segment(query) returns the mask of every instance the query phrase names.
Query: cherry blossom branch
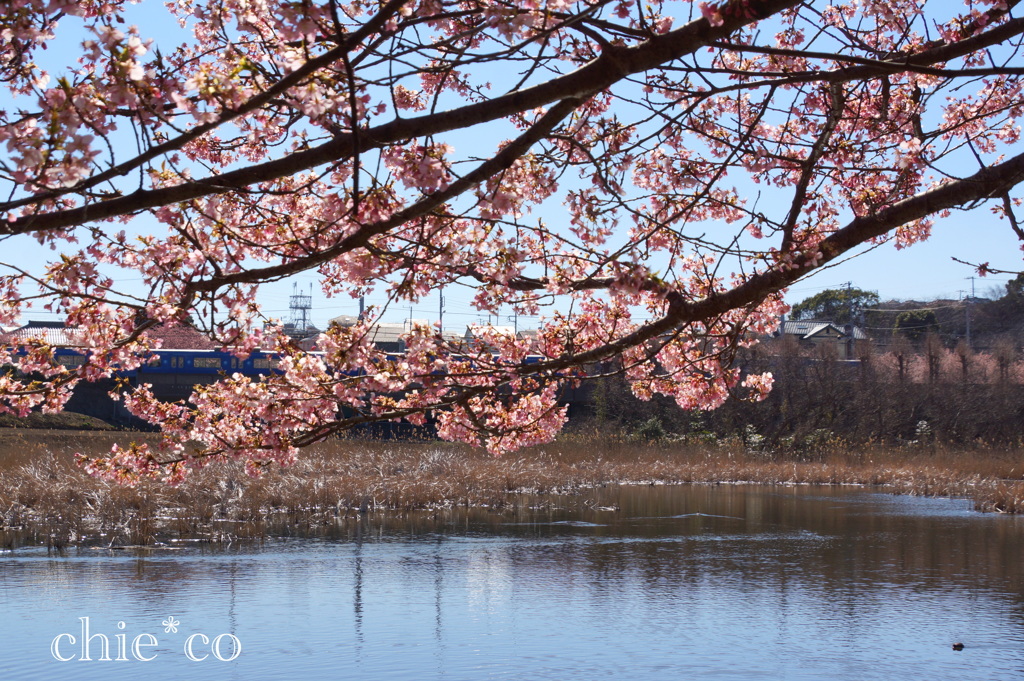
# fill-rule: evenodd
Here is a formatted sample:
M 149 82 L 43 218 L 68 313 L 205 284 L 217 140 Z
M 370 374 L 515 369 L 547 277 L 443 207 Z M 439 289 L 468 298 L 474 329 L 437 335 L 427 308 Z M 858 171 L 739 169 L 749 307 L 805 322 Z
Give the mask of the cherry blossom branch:
M 155 159 L 181 149 L 187 144 L 230 122 L 264 107 L 320 69 L 341 59 L 356 46 L 370 35 L 378 31 L 409 0 L 388 0 L 377 14 L 335 47 L 317 57 L 312 58 L 268 88 L 250 98 L 242 105 L 234 109 L 225 109 L 214 121 L 199 124 L 173 139 L 157 144 L 130 160 L 119 164 L 75 184 L 59 189 L 40 192 L 24 198 L 0 203 L 0 213 L 72 194 L 85 192 L 119 176 L 123 176 Z M 81 223 L 90 220 L 112 217 L 108 214 L 98 217 L 82 218 Z M 139 207 L 125 210 L 132 213 L 143 208 Z M 76 223 L 65 223 L 63 228 Z M 17 229 L 7 233 L 20 233 Z M 83 207 L 83 214 L 89 213 Z
M 361 226 L 352 234 L 341 239 L 336 245 L 282 264 L 213 277 L 205 281 L 192 283 L 189 288 L 196 291 L 212 291 L 226 285 L 257 282 L 278 279 L 310 269 L 355 249 L 367 246 L 373 238 L 425 215 L 504 169 L 508 168 L 537 141 L 549 132 L 577 106 L 576 100 L 566 100 L 554 106 L 532 127 L 475 169 L 450 185 L 447 189 L 431 194 L 380 222 Z
M 627 349 L 642 345 L 683 325 L 715 318 L 732 310 L 748 308 L 757 304 L 769 295 L 781 291 L 806 275 L 810 269 L 824 265 L 873 238 L 880 237 L 896 228 L 970 201 L 978 201 L 999 196 L 1024 181 L 1024 152 L 1003 162 L 984 169 L 966 178 L 950 182 L 897 202 L 870 215 L 855 218 L 842 228 L 827 237 L 819 244 L 817 253 L 804 255 L 788 269 L 775 268 L 752 275 L 734 288 L 700 300 L 687 300 L 677 292 L 664 290 L 656 281 L 648 280 L 641 285 L 647 290 L 661 290 L 669 305 L 665 315 L 600 348 L 517 368 L 516 372 L 523 375 L 561 370 L 600 361 L 623 354 Z M 521 278 L 507 283 L 514 290 L 535 290 L 545 288 L 549 283 L 543 278 Z M 614 284 L 614 278 L 592 279 L 577 284 L 580 290 L 607 289 Z
M 338 135 L 331 141 L 311 149 L 295 152 L 285 157 L 218 175 L 170 187 L 138 191 L 97 204 L 39 214 L 31 214 L 0 224 L 0 235 L 63 229 L 93 221 L 107 220 L 122 215 L 243 188 L 344 159 L 408 138 L 435 135 L 457 129 L 466 128 L 565 100 L 583 101 L 629 75 L 642 72 L 694 52 L 750 22 L 750 17 L 736 15 L 715 26 L 702 19 L 633 47 L 612 47 L 585 66 L 544 83 L 483 102 L 422 117 L 398 119 L 380 126 L 363 130 L 358 136 L 349 133 Z M 797 4 L 799 0 L 749 0 L 752 12 L 758 16 L 768 16 Z M 0 212 L 22 206 L 24 201 L 0 205 Z M 403 4 L 405 0 L 391 0 L 391 4 Z

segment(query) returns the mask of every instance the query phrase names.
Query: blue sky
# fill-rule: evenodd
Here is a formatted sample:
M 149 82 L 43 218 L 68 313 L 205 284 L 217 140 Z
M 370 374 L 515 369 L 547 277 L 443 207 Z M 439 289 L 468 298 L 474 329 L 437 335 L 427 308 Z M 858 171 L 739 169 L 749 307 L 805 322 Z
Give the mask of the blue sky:
M 950 217 L 936 222 L 931 239 L 901 251 L 889 245 L 884 245 L 817 272 L 791 288 L 786 300 L 793 304 L 826 288 L 844 287 L 849 281 L 855 287 L 876 291 L 882 299 L 911 299 L 956 298 L 971 292 L 973 269 L 953 261 L 954 257 L 973 262 L 988 262 L 1000 269 L 1021 269 L 1021 246 L 1007 225 L 991 214 L 987 205 L 968 213 L 955 213 Z M 313 296 L 312 322 L 322 328 L 332 316 L 358 313 L 359 301 L 346 297 L 328 299 L 320 292 L 315 272 L 263 287 L 259 300 L 268 315 L 288 320 L 289 316 L 289 299 L 297 282 L 302 293 L 307 293 L 311 283 Z M 459 331 L 468 324 L 487 321 L 487 316 L 470 308 L 471 293 L 451 285 L 445 291 L 445 328 Z M 38 271 L 47 255 L 32 242 L 16 241 L 0 244 L 0 261 L 14 261 Z M 435 294 L 412 306 L 400 305 L 388 311 L 384 319 L 394 321 L 410 317 L 435 321 L 438 315 L 439 297 Z M 1011 276 L 997 275 L 973 280 L 975 293 L 983 296 L 1000 289 Z M 151 35 L 153 17 L 162 13 L 147 5 L 139 5 L 133 10 L 144 37 Z M 557 206 L 544 206 L 544 218 L 553 226 L 557 225 L 561 211 Z M 385 301 L 383 291 L 367 297 L 367 304 L 382 305 Z M 511 324 L 511 308 L 503 311 L 498 323 Z M 536 325 L 536 320 L 520 317 L 519 324 L 523 329 Z M 136 285 L 130 277 L 118 282 L 129 289 Z M 176 29 L 164 30 L 164 37 L 180 36 Z M 44 320 L 49 316 L 39 311 L 29 317 Z M 455 143 L 473 143 L 470 134 Z M 494 146 L 493 137 L 482 146 Z
M 986 206 L 967 213 L 955 213 L 947 219 L 937 221 L 930 239 L 901 250 L 886 244 L 819 271 L 791 287 L 786 299 L 791 305 L 824 289 L 845 287 L 848 281 L 855 287 L 878 292 L 882 300 L 899 299 L 931 300 L 937 298 L 956 299 L 971 292 L 972 276 L 976 295 L 985 297 L 994 289 L 1001 291 L 1011 275 L 990 275 L 981 279 L 972 268 L 953 261 L 952 256 L 971 262 L 988 262 L 1001 269 L 1022 269 L 1020 244 L 1007 224 L 993 217 Z M 467 304 L 469 298 L 450 286 L 446 291 L 445 327 L 454 330 L 487 318 L 474 310 Z M 327 299 L 318 294 L 315 282 L 312 320 L 319 326 L 332 317 L 342 314 L 355 314 L 358 310 L 358 301 L 345 298 Z M 261 301 L 268 312 L 286 318 L 292 286 L 288 281 L 267 288 Z M 434 294 L 413 307 L 414 318 L 437 320 L 438 298 Z M 390 310 L 389 319 L 398 320 L 409 316 L 408 305 Z M 315 277 L 308 275 L 295 278 L 304 294 Z M 383 304 L 383 296 L 369 296 L 367 303 Z M 520 326 L 527 329 L 534 323 L 532 319 L 520 318 Z M 502 323 L 507 325 L 511 309 L 502 313 Z

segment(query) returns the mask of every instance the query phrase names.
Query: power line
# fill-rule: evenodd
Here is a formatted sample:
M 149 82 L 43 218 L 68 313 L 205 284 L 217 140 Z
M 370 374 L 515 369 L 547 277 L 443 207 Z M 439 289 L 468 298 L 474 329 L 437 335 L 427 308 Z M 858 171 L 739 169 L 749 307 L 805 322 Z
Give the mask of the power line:
M 946 306 L 925 307 L 905 308 L 892 309 L 876 308 L 865 308 L 865 313 L 876 312 L 884 312 L 886 313 L 916 311 L 928 311 L 959 308 L 963 306 L 959 305 L 948 305 Z

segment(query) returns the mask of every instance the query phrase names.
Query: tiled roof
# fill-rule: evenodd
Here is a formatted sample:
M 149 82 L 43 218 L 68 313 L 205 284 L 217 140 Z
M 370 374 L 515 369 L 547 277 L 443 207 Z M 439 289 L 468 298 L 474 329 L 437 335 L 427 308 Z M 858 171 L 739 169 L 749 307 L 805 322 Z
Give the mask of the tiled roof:
M 825 321 L 817 320 L 785 320 L 780 327 L 779 333 L 786 335 L 795 335 L 805 339 L 810 338 L 830 328 L 842 335 L 857 340 L 867 340 L 868 336 L 861 328 L 849 325 L 840 325 Z
M 488 330 L 496 334 L 511 337 L 516 337 L 516 330 L 514 326 L 500 325 L 475 325 L 467 327 L 464 338 L 468 340 L 476 337 L 478 331 Z
M 85 347 L 76 328 L 67 326 L 63 322 L 31 321 L 24 326 L 0 335 L 0 342 L 18 344 L 33 340 L 39 340 L 52 347 Z M 147 332 L 152 337 L 161 339 L 163 348 L 171 349 L 210 350 L 219 347 L 198 330 L 188 326 L 172 326 L 160 325 Z
M 798 335 L 804 338 L 810 337 L 828 328 L 833 326 L 830 322 L 810 321 L 787 321 L 782 324 L 781 332 L 788 335 Z M 841 329 L 835 329 L 841 333 Z
M 0 343 L 23 344 L 30 341 L 40 341 L 52 347 L 83 347 L 84 345 L 80 339 L 75 328 L 66 326 L 63 322 L 29 321 L 26 325 L 3 334 L 0 338 Z
M 329 325 L 335 325 L 343 327 L 350 327 L 355 326 L 358 322 L 358 317 L 350 315 L 340 315 L 340 316 L 333 318 L 329 321 Z
M 191 326 L 178 325 L 174 326 L 161 325 L 147 331 L 150 337 L 162 339 L 162 348 L 170 350 L 210 350 L 217 349 L 219 346 L 202 333 Z
M 372 343 L 397 343 L 401 340 L 401 336 L 409 331 L 408 323 L 380 323 L 371 326 L 368 331 L 368 335 Z
M 430 326 L 430 321 L 421 319 L 407 320 L 402 322 L 392 323 L 377 323 L 370 326 L 367 332 L 370 341 L 377 344 L 386 343 L 390 344 L 399 343 L 403 334 L 407 334 L 414 326 Z M 347 315 L 343 315 L 330 320 L 330 324 L 345 327 L 351 327 L 358 323 L 358 318 Z

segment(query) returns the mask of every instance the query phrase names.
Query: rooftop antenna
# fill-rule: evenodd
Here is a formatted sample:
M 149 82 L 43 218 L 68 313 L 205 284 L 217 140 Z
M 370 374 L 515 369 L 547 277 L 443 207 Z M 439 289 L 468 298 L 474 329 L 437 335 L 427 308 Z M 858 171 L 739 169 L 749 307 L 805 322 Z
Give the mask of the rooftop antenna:
M 306 331 L 309 327 L 309 315 L 312 305 L 312 284 L 309 285 L 309 294 L 300 294 L 298 288 L 298 283 L 293 283 L 293 293 L 290 299 L 291 323 L 293 327 L 296 331 Z

